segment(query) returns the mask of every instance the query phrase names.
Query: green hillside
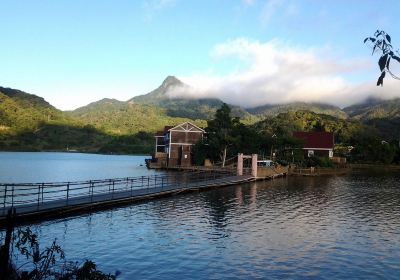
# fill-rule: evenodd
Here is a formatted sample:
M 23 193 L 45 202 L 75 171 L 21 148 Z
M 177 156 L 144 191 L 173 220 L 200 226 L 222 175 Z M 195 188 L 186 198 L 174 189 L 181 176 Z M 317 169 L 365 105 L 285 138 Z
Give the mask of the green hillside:
M 28 129 L 33 129 L 38 127 L 45 122 L 63 122 L 68 121 L 63 113 L 52 106 L 42 98 L 35 95 L 29 94 L 22 91 L 13 89 L 0 87 L 0 131 L 8 131 L 13 132 Z
M 377 129 L 381 133 L 382 137 L 388 141 L 400 139 L 400 98 L 397 98 L 389 100 L 385 100 L 374 98 L 370 98 L 365 101 L 361 103 L 350 106 L 343 109 L 349 116 L 352 119 L 360 120 L 365 124 L 373 127 Z
M 64 151 L 73 150 L 89 152 L 136 153 L 150 153 L 153 146 L 154 139 L 151 133 L 132 133 L 128 136 L 117 136 L 106 133 L 90 124 L 79 120 L 57 109 L 52 106 L 42 98 L 22 91 L 0 87 L 0 150 L 25 151 Z
M 335 136 L 335 141 L 338 142 L 350 143 L 355 142 L 354 135 L 360 134 L 365 131 L 370 131 L 376 134 L 376 131 L 372 128 L 367 126 L 356 120 L 347 120 L 338 118 L 324 114 L 319 114 L 309 111 L 298 111 L 296 112 L 292 112 L 282 113 L 273 117 L 268 117 L 264 120 L 259 122 L 254 125 L 257 130 L 266 132 L 271 135 L 276 134 L 290 136 L 295 131 L 322 131 L 333 132 Z
M 265 105 L 257 107 L 247 109 L 248 112 L 254 115 L 257 115 L 265 117 L 271 116 L 275 116 L 281 113 L 294 112 L 301 110 L 311 111 L 320 114 L 324 114 L 334 116 L 343 119 L 347 118 L 347 114 L 338 107 L 329 104 L 317 103 L 293 102 L 293 103 L 282 104 L 270 105 Z
M 364 120 L 379 119 L 389 119 L 400 118 L 400 98 L 393 99 L 389 100 L 385 100 L 373 98 L 369 98 L 364 102 L 347 107 L 343 109 L 351 118 L 356 119 Z
M 126 135 L 136 133 L 140 131 L 153 132 L 160 130 L 167 125 L 174 125 L 190 120 L 186 118 L 172 117 L 167 115 L 164 109 L 149 105 L 136 104 L 132 102 L 124 102 L 113 99 L 103 99 L 68 113 L 71 116 L 86 124 L 92 125 L 99 130 L 112 135 Z M 200 126 L 204 126 L 206 123 L 200 120 L 195 121 L 195 123 Z

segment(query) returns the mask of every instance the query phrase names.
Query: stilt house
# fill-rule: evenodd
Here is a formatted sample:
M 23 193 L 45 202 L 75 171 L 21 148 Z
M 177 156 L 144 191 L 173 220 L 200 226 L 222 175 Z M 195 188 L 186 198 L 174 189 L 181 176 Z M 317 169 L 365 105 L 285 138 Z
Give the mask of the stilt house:
M 171 126 L 166 126 L 163 131 L 158 131 L 155 136 L 155 152 L 149 167 L 160 168 L 171 166 L 192 166 L 192 146 L 198 142 L 203 136 L 205 131 L 199 127 L 189 122 L 186 122 L 173 127 Z

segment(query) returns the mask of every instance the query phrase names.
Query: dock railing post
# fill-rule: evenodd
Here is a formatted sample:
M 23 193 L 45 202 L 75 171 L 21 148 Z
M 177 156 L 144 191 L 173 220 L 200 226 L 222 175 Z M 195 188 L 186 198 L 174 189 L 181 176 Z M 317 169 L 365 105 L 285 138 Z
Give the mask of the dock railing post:
M 7 185 L 5 186 L 4 195 L 3 210 L 3 215 L 6 207 L 7 199 L 7 191 L 8 187 Z
M 132 198 L 133 194 L 133 181 L 134 180 L 130 179 L 130 187 L 131 193 L 130 195 Z
M 40 191 L 41 185 L 38 185 L 38 191 L 37 206 L 37 210 L 39 210 L 40 200 Z
M 69 192 L 70 184 L 68 181 L 67 186 L 67 190 L 66 201 L 66 205 L 70 204 L 69 203 Z
M 91 179 L 89 182 L 88 194 L 90 197 L 90 192 L 91 192 L 90 188 L 91 184 Z
M 112 200 L 114 197 L 114 192 L 115 186 L 115 182 L 113 179 L 112 184 Z
M 91 204 L 93 201 L 93 186 L 94 188 L 93 184 L 95 184 L 91 181 L 90 180 L 90 185 L 89 190 L 91 194 Z
M 12 186 L 12 203 L 11 207 L 15 206 L 14 205 L 14 190 L 15 186 Z
M 41 194 L 41 204 L 43 204 L 44 198 L 44 183 L 42 183 Z

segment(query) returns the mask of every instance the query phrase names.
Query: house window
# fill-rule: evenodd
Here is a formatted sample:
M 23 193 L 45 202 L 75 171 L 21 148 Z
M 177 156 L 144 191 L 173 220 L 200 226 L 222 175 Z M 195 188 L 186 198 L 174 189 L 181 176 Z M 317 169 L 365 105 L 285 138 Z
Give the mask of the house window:
M 314 150 L 308 150 L 308 157 L 310 157 L 314 156 Z

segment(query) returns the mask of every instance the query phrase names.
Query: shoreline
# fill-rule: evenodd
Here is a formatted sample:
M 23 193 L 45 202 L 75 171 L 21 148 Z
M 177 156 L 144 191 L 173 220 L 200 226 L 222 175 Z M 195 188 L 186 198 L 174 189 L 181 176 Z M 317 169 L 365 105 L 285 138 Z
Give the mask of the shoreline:
M 151 156 L 151 154 L 137 153 L 138 154 L 118 153 L 103 153 L 87 151 L 72 150 L 66 151 L 68 150 L 39 150 L 41 151 L 35 150 L 0 150 L 0 153 L 27 153 L 62 153 L 81 154 L 89 154 L 106 155 L 135 156 Z
M 354 163 L 348 165 L 352 168 L 359 169 L 385 169 L 396 170 L 400 170 L 400 165 L 387 164 L 371 163 Z

